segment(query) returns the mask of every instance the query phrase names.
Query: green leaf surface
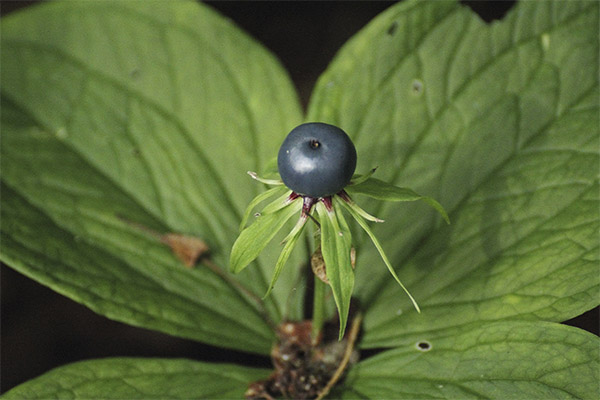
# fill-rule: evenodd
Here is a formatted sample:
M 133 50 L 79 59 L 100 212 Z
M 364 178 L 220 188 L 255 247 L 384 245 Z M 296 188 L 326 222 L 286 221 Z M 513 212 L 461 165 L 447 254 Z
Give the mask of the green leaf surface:
M 240 316 L 256 314 L 256 306 L 238 301 L 242 293 L 225 285 L 208 269 L 187 270 L 156 240 L 150 240 L 143 231 L 183 233 L 201 238 L 209 244 L 214 263 L 225 269 L 246 204 L 263 188 L 245 174 L 247 170 L 262 170 L 275 153 L 285 133 L 301 121 L 301 111 L 290 80 L 273 56 L 228 21 L 204 5 L 191 2 L 122 2 L 90 1 L 41 4 L 1 19 L 2 182 L 9 189 L 3 191 L 2 207 L 9 215 L 30 214 L 37 225 L 27 226 L 15 219 L 3 225 L 2 259 L 12 267 L 111 318 L 223 346 L 268 353 L 270 340 L 262 321 L 252 330 L 240 330 Z M 250 292 L 262 296 L 278 254 L 277 249 L 267 249 L 253 268 L 236 278 Z M 264 306 L 273 321 L 282 319 L 295 275 L 283 280 Z M 8 210 L 8 201 L 21 203 L 17 211 Z M 43 251 L 52 242 L 60 255 Z M 165 307 L 181 309 L 176 318 L 171 311 L 159 312 Z M 102 283 L 102 288 L 93 287 L 92 276 Z M 229 340 L 230 331 L 245 339 Z M 108 269 L 103 259 L 110 259 L 114 266 Z M 77 259 L 77 266 L 61 259 Z M 64 238 L 64 244 L 56 243 L 57 237 Z M 175 299 L 167 304 L 165 296 Z
M 394 185 L 411 188 L 438 200 L 451 215 L 452 225 L 446 226 L 420 203 L 395 204 L 361 200 L 359 204 L 387 222 L 372 227 L 402 279 L 424 311 L 418 316 L 386 271 L 367 268 L 377 256 L 376 250 L 364 245 L 365 235 L 357 244 L 356 294 L 365 308 L 363 347 L 399 346 L 417 333 L 445 336 L 471 329 L 486 321 L 513 319 L 563 321 L 599 305 L 598 242 L 599 220 L 598 177 L 599 173 L 598 2 L 519 2 L 502 20 L 487 25 L 466 7 L 454 2 L 408 2 L 389 7 L 343 47 L 317 84 L 309 109 L 309 119 L 335 124 L 349 133 L 358 150 L 358 171 L 377 165 L 380 178 Z
M 323 202 L 318 202 L 316 206 L 316 210 L 318 214 L 321 227 L 321 249 L 326 268 L 326 274 L 332 291 L 339 316 L 340 326 L 339 337 L 342 338 L 344 334 L 348 318 L 350 303 L 354 287 L 354 273 L 351 262 L 352 235 L 347 224 L 340 211 L 335 208 L 331 211 L 327 210 Z
M 486 324 L 472 330 L 431 340 L 426 336 L 414 336 L 412 342 L 393 350 L 383 352 L 356 365 L 350 372 L 344 383 L 344 388 L 333 394 L 336 398 L 445 399 L 597 399 L 599 393 L 600 363 L 598 349 L 600 341 L 596 336 L 578 329 L 551 323 L 501 322 Z
M 173 335 L 206 341 L 212 344 L 268 354 L 274 335 L 254 303 L 239 293 L 220 277 L 202 265 L 192 270 L 184 268 L 173 256 L 167 246 L 159 246 L 156 239 L 129 228 L 123 223 L 115 225 L 111 231 L 115 233 L 114 251 L 104 250 L 85 241 L 59 226 L 7 186 L 2 185 L 1 230 L 2 251 L 1 260 L 26 275 L 103 315 L 133 325 L 163 331 Z M 136 259 L 153 261 L 138 268 L 131 267 Z M 244 314 L 243 318 L 232 317 L 231 309 Z M 110 218 L 110 209 L 105 217 Z
M 154 399 L 224 399 L 241 398 L 250 382 L 267 378 L 269 370 L 256 369 L 226 364 L 205 363 L 181 359 L 164 359 L 110 358 L 106 359 L 78 362 L 57 368 L 10 390 L 1 397 L 5 399 Z

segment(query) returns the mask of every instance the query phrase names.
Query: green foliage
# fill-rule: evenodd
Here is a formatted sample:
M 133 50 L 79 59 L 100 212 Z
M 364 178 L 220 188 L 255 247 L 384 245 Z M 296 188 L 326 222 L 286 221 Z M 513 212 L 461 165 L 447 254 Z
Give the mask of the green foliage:
M 252 302 L 202 265 L 192 271 L 185 270 L 162 243 L 139 229 L 138 224 L 160 233 L 175 232 L 198 236 L 209 243 L 213 260 L 225 270 L 246 202 L 260 189 L 245 171 L 262 167 L 276 153 L 280 139 L 302 118 L 290 80 L 272 55 L 223 18 L 206 7 L 191 3 L 153 2 L 67 2 L 40 5 L 2 20 L 2 182 L 13 192 L 3 191 L 2 244 L 2 260 L 25 274 L 111 318 L 216 345 L 268 354 L 274 336 Z M 267 249 L 256 267 L 241 276 L 244 286 L 258 296 L 265 293 L 276 252 Z M 284 314 L 292 282 L 280 286 L 265 304 L 271 318 L 277 322 Z M 24 212 L 37 216 L 29 225 L 19 221 L 8 201 L 19 203 Z M 56 232 L 70 239 L 56 244 L 60 249 L 43 250 L 56 242 Z
M 386 398 L 403 399 L 426 398 L 467 399 L 495 398 L 534 399 L 593 399 L 597 395 L 599 373 L 598 342 L 595 336 L 580 330 L 551 323 L 511 322 L 500 322 L 481 325 L 470 331 L 429 341 L 415 334 L 412 344 L 379 354 L 361 363 L 351 371 L 342 388 L 332 396 L 339 398 Z
M 370 246 L 357 246 L 356 294 L 366 306 L 364 347 L 398 346 L 416 332 L 432 336 L 464 331 L 484 321 L 515 319 L 563 321 L 597 305 L 599 285 L 598 262 L 598 148 L 598 34 L 598 4 L 587 2 L 568 3 L 559 7 L 551 2 L 522 2 L 502 21 L 489 26 L 475 18 L 468 9 L 452 3 L 427 2 L 394 7 L 374 21 L 342 49 L 316 86 L 309 118 L 334 124 L 351 133 L 359 154 L 359 169 L 388 165 L 396 167 L 377 170 L 384 180 L 434 196 L 451 213 L 452 225 L 445 226 L 426 214 L 428 210 L 407 205 L 402 207 L 365 202 L 365 207 L 387 222 L 372 228 L 386 250 L 391 248 L 390 262 L 401 267 L 401 278 L 422 308 L 422 315 L 417 315 L 383 271 L 362 267 L 378 256 Z M 388 29 L 396 23 L 397 28 L 392 36 Z
M 407 1 L 389 8 L 348 42 L 320 78 L 310 103 L 307 120 L 331 123 L 349 132 L 357 148 L 359 172 L 379 165 L 378 177 L 393 186 L 409 187 L 442 203 L 453 221 L 448 226 L 424 202 L 384 203 L 355 192 L 359 204 L 386 221 L 369 227 L 380 242 L 376 248 L 367 243 L 370 235 L 352 234 L 358 253 L 353 283 L 329 265 L 346 256 L 337 251 L 349 247 L 349 227 L 317 206 L 324 229 L 344 232 L 324 254 L 336 303 L 348 303 L 347 288 L 353 286 L 365 314 L 361 348 L 393 348 L 354 366 L 337 395 L 345 397 L 382 397 L 598 398 L 598 337 L 556 324 L 599 305 L 598 242 L 599 221 L 598 2 L 521 2 L 501 21 L 488 25 L 456 2 Z M 265 171 L 286 133 L 303 120 L 290 80 L 271 54 L 203 4 L 172 2 L 64 2 L 36 6 L 4 18 L 1 25 L 2 189 L 1 260 L 17 270 L 110 318 L 219 346 L 268 354 L 274 336 L 265 319 L 295 318 L 302 300 L 299 295 L 286 305 L 305 258 L 296 250 L 270 296 L 259 305 L 245 290 L 259 297 L 266 292 L 282 246 L 267 246 L 251 267 L 232 277 L 237 286 L 203 265 L 187 270 L 153 233 L 180 232 L 200 237 L 210 244 L 212 259 L 225 270 L 247 203 L 264 190 L 246 175 L 247 170 Z M 269 371 L 175 360 L 94 360 L 57 369 L 6 394 L 5 398 L 92 397 L 240 397 L 248 382 L 267 376 Z M 371 267 L 382 249 L 423 310 L 419 315 L 385 268 Z M 414 346 L 423 340 L 432 345 L 428 352 Z
M 116 257 L 117 249 L 112 252 L 93 245 L 58 225 L 8 186 L 2 185 L 2 260 L 12 267 L 101 314 L 132 324 L 227 347 L 235 346 L 243 349 L 268 352 L 274 335 L 254 305 L 219 277 L 204 270 L 188 270 L 163 246 L 158 247 L 153 238 L 148 238 L 134 230 L 119 230 L 120 226 L 113 230 L 115 246 L 122 253 L 121 257 Z M 231 309 L 244 314 L 244 318 L 233 317 Z
M 241 398 L 247 387 L 248 382 L 265 376 L 270 371 L 225 364 L 204 363 L 184 360 L 120 358 L 78 362 L 53 370 L 6 393 L 4 399 L 26 399 L 37 398 L 41 399 L 74 398 L 89 399 L 93 398 L 112 399 L 184 399 L 199 398 L 222 399 Z

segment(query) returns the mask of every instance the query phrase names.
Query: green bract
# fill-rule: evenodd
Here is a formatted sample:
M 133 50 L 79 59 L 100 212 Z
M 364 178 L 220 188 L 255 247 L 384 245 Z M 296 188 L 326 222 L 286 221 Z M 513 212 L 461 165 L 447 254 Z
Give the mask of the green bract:
M 297 242 L 308 219 L 313 218 L 320 227 L 320 244 L 326 267 L 326 274 L 337 306 L 340 322 L 340 338 L 344 335 L 354 284 L 354 272 L 351 264 L 352 234 L 341 210 L 345 209 L 367 233 L 393 277 L 409 297 L 416 310 L 420 312 L 418 304 L 400 280 L 378 241 L 365 220 L 380 222 L 384 221 L 367 213 L 350 198 L 346 191 L 388 201 L 410 201 L 423 200 L 439 212 L 447 223 L 451 222 L 447 214 L 438 202 L 428 197 L 422 196 L 410 189 L 398 187 L 371 177 L 375 169 L 364 175 L 355 175 L 349 185 L 338 194 L 321 199 L 315 204 L 316 216 L 306 214 L 303 208 L 303 197 L 297 195 L 290 190 L 265 207 L 261 212 L 256 214 L 256 219 L 251 225 L 244 229 L 248 217 L 258 204 L 283 191 L 281 181 L 261 179 L 255 172 L 248 172 L 255 179 L 263 183 L 277 186 L 257 195 L 250 203 L 245 212 L 241 227 L 243 230 L 233 246 L 230 257 L 230 271 L 237 273 L 246 268 L 294 215 L 299 215 L 298 221 L 290 233 L 282 242 L 283 248 L 276 264 L 272 279 L 265 297 L 270 293 L 284 265 Z

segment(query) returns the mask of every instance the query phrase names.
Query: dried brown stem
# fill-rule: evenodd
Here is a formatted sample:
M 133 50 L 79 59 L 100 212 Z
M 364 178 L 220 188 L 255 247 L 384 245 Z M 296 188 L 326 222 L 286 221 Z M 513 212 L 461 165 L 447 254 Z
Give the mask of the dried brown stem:
M 358 336 L 359 331 L 362 320 L 362 314 L 358 313 L 355 317 L 352 324 L 351 329 L 348 334 L 347 345 L 342 359 L 339 365 L 334 374 L 328 382 L 326 386 L 320 391 L 318 396 L 317 396 L 316 400 L 322 400 L 329 392 L 339 380 L 342 377 L 343 373 L 349 362 L 354 348 L 354 344 Z

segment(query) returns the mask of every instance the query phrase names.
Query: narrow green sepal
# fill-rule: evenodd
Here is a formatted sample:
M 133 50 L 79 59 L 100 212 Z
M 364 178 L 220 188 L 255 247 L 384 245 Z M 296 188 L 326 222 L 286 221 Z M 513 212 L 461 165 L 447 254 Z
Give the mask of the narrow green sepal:
M 354 286 L 354 273 L 351 263 L 351 243 L 352 239 L 350 230 L 345 220 L 339 211 L 334 207 L 332 211 L 328 211 L 323 203 L 319 202 L 316 206 L 321 225 L 321 248 L 326 267 L 326 274 L 333 293 L 335 303 L 338 311 L 340 324 L 339 339 L 343 338 L 347 323 L 351 298 Z
M 269 205 L 265 209 L 255 220 L 252 224 L 243 230 L 232 247 L 229 267 L 232 272 L 237 273 L 241 271 L 257 258 L 260 253 L 292 216 L 297 215 L 300 211 L 302 207 L 302 202 L 298 199 L 286 205 L 281 197 Z
M 284 246 L 281 252 L 277 261 L 272 279 L 270 283 L 267 291 L 263 298 L 264 299 L 269 296 L 282 270 L 298 240 L 309 217 L 302 215 L 290 233 L 286 237 L 282 242 Z
M 373 222 L 382 223 L 385 221 L 372 215 L 368 213 L 354 202 L 353 200 L 346 196 L 344 196 L 341 200 L 348 206 L 354 209 L 354 211 L 366 219 Z
M 448 225 L 451 223 L 448 214 L 440 203 L 434 199 L 430 197 L 424 196 L 422 196 L 421 199 L 435 209 L 441 215 L 444 220 Z
M 283 182 L 279 179 L 267 179 L 259 177 L 257 173 L 252 171 L 247 171 L 248 175 L 249 175 L 254 179 L 262 183 L 269 185 L 283 185 Z
M 272 202 L 267 205 L 258 215 L 267 214 L 273 213 L 285 207 L 295 201 L 302 203 L 300 198 L 290 199 L 291 190 L 286 188 L 283 195 L 282 195 Z
M 246 209 L 239 227 L 240 233 L 244 228 L 253 210 L 257 205 L 271 197 L 281 193 L 281 194 L 288 190 L 288 189 L 283 186 L 277 186 L 259 194 L 250 202 Z
M 371 177 L 374 174 L 378 167 L 374 167 L 376 168 L 371 169 L 368 173 L 363 175 L 357 174 L 353 175 L 353 176 L 349 184 L 350 185 L 357 185 L 365 181 Z
M 405 292 L 407 294 L 416 310 L 420 313 L 420 308 L 416 301 L 413 297 L 408 290 L 400 280 L 384 252 L 382 247 L 378 240 L 370 228 L 367 223 L 356 210 L 344 201 L 338 198 L 334 198 L 335 202 L 345 208 L 353 217 L 365 231 L 368 234 L 379 253 L 382 259 L 386 265 L 389 271 L 397 282 Z
M 450 220 L 446 212 L 439 202 L 430 197 L 420 195 L 411 189 L 399 187 L 374 178 L 369 178 L 360 183 L 352 185 L 348 185 L 345 189 L 349 194 L 361 194 L 373 198 L 386 201 L 411 201 L 422 200 L 438 211 L 447 224 L 450 224 Z

